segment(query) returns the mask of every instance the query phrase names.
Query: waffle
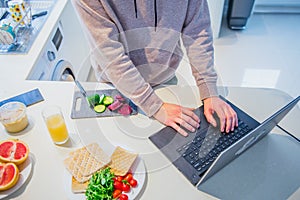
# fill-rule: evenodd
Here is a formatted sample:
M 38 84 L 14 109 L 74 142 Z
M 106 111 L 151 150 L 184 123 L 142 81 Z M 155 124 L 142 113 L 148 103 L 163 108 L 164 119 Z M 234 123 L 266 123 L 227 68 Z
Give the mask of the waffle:
M 84 193 L 86 190 L 88 186 L 89 182 L 90 181 L 87 181 L 82 183 L 78 182 L 72 175 L 72 182 L 71 186 L 73 194 L 74 193 Z
M 72 175 L 79 183 L 83 183 L 87 181 L 91 178 L 92 175 L 88 176 L 86 176 L 82 175 L 82 174 L 79 167 L 76 165 L 74 163 L 71 157 L 68 157 L 68 158 L 64 160 L 64 163 L 67 169 Z
M 69 157 L 64 161 L 65 165 L 68 170 L 74 177 L 78 182 L 82 183 L 86 181 L 90 178 L 92 174 L 101 169 L 105 167 L 110 161 L 110 159 L 100 147 L 95 143 L 93 143 L 85 147 L 79 149 L 70 153 L 70 157 Z
M 105 153 L 96 143 L 92 143 L 92 144 L 77 150 L 71 153 L 70 156 L 73 158 L 74 164 L 78 166 L 83 176 L 87 176 L 91 175 L 108 164 L 110 161 L 110 159 Z
M 116 147 L 116 148 L 111 157 L 111 162 L 109 166 L 111 168 L 111 172 L 118 176 L 123 176 L 127 173 L 134 162 L 138 154 L 132 153 L 120 147 Z

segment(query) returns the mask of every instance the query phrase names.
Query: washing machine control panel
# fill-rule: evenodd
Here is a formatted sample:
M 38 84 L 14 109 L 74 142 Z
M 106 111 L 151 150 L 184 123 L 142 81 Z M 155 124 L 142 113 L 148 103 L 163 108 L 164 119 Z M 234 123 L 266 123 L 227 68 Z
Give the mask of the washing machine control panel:
M 61 29 L 61 25 L 60 27 L 59 25 L 55 32 L 54 36 L 52 38 L 52 40 L 51 40 L 57 51 L 59 51 L 61 45 L 64 37 L 63 37 Z M 61 24 L 61 21 L 58 23 Z
M 54 33 L 51 38 L 51 41 L 49 41 L 47 46 L 46 49 L 46 55 L 49 62 L 55 61 L 56 59 L 62 44 L 63 44 L 64 40 L 64 38 L 62 32 L 62 28 L 60 20 L 56 28 Z
M 52 49 L 50 50 L 48 50 L 47 53 L 47 57 L 50 62 L 54 61 L 56 58 L 56 52 L 58 52 L 62 44 L 64 38 L 62 32 L 61 26 L 58 26 L 55 31 L 54 35 L 52 37 L 51 41 L 52 45 L 48 47 Z
M 62 44 L 63 46 L 64 40 L 62 29 L 62 27 L 60 23 L 58 23 L 54 30 L 53 34 L 50 36 L 50 40 L 47 43 L 36 65 L 28 77 L 28 79 L 35 80 L 51 80 L 56 66 L 59 62 L 62 59 L 59 57 Z

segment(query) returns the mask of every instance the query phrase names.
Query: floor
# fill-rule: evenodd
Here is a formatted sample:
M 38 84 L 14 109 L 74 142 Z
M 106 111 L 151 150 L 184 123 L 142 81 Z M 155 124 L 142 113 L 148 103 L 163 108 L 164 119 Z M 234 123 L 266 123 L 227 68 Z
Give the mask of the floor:
M 300 95 L 300 14 L 253 14 L 248 21 L 246 29 L 241 31 L 236 31 L 230 30 L 227 26 L 226 20 L 223 20 L 222 26 L 219 38 L 215 39 L 215 62 L 219 77 L 219 85 L 228 86 L 256 87 L 269 88 L 273 88 L 281 90 L 294 97 Z M 178 84 L 193 84 L 195 83 L 189 69 L 183 63 L 176 73 L 179 80 Z
M 246 29 L 241 31 L 233 31 L 228 28 L 226 20 L 223 20 L 222 26 L 219 38 L 215 39 L 215 62 L 219 77 L 219 84 L 226 86 L 258 87 L 269 88 L 274 88 L 282 90 L 294 97 L 300 95 L 300 14 L 253 14 L 248 21 Z M 188 76 L 186 69 L 180 68 L 178 74 L 185 74 L 180 79 L 181 83 L 194 83 L 192 77 Z
M 255 14 L 249 19 L 246 30 L 240 31 L 233 31 L 227 28 L 225 22 L 223 25 L 220 38 L 215 41 L 215 48 L 216 66 L 221 77 L 224 85 L 234 86 L 274 88 L 279 89 L 284 91 L 292 96 L 296 96 L 300 95 L 300 41 L 299 37 L 300 33 L 300 14 Z

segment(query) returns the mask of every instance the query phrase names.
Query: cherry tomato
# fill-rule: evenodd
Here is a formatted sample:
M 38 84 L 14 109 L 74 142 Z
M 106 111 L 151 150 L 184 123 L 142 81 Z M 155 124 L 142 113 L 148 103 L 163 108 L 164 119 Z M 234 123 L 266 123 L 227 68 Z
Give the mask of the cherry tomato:
M 122 191 L 118 189 L 114 190 L 113 194 L 113 198 L 116 199 L 122 194 Z
M 128 195 L 124 194 L 122 194 L 119 196 L 119 200 L 128 200 Z
M 117 176 L 112 179 L 115 181 L 119 181 L 120 183 L 123 179 L 123 177 L 122 176 Z
M 122 186 L 122 191 L 127 192 L 131 191 L 130 190 L 130 185 L 128 183 L 124 183 L 123 181 Z
M 133 177 L 132 173 L 127 173 L 124 178 L 123 180 L 127 180 L 126 181 L 130 182 L 131 179 L 133 179 Z
M 137 185 L 137 180 L 133 178 L 129 181 L 129 183 L 131 186 L 132 187 L 136 187 Z
M 114 181 L 114 185 L 113 183 L 114 189 L 120 190 L 123 190 L 123 183 L 119 181 Z

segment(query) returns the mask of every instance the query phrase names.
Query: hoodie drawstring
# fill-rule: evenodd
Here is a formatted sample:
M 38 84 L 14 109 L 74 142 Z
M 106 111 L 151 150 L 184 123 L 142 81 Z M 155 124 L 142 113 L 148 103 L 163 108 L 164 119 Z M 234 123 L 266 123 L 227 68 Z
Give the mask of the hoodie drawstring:
M 154 21 L 155 25 L 155 31 L 157 27 L 157 2 L 158 1 L 154 0 L 154 13 L 155 17 Z M 135 14 L 136 19 L 138 17 L 137 14 L 137 2 L 138 1 L 134 0 L 134 4 Z
M 137 17 L 137 4 L 136 0 L 134 0 L 135 13 L 136 19 Z
M 157 5 L 156 0 L 154 0 L 154 7 L 155 21 L 155 31 L 157 27 Z

